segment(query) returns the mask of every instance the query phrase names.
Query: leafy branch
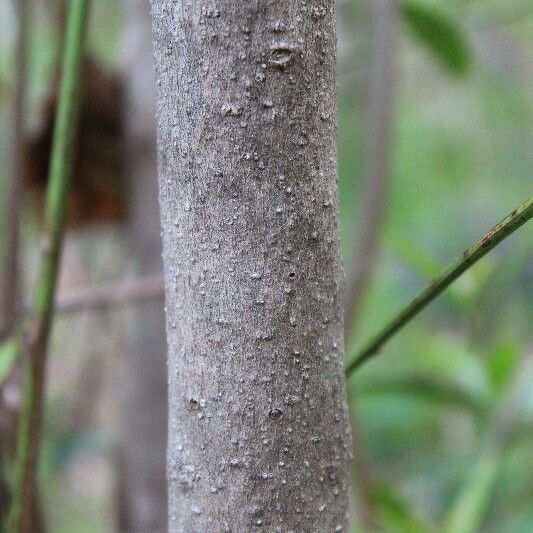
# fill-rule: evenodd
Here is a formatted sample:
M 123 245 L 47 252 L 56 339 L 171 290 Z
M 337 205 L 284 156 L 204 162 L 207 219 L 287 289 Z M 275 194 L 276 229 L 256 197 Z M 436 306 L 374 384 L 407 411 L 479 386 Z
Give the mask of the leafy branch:
M 346 374 L 348 378 L 364 363 L 379 352 L 382 346 L 389 340 L 463 273 L 507 237 L 533 217 L 533 197 L 531 197 L 523 204 L 517 208 L 489 231 L 469 248 L 424 289 L 372 338 L 355 355 L 350 358 L 346 368 Z

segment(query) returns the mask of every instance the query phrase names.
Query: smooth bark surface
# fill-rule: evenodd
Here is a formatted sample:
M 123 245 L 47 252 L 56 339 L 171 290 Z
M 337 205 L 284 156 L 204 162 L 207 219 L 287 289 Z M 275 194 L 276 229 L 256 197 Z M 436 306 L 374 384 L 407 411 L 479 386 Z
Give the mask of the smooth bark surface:
M 343 329 L 341 293 L 341 268 L 338 248 L 335 125 L 335 57 L 334 4 L 333 0 L 241 1 L 208 2 L 177 0 L 153 0 L 158 112 L 159 170 L 167 307 L 167 334 L 169 346 L 169 439 L 168 462 L 170 531 L 347 531 L 350 440 L 343 371 Z

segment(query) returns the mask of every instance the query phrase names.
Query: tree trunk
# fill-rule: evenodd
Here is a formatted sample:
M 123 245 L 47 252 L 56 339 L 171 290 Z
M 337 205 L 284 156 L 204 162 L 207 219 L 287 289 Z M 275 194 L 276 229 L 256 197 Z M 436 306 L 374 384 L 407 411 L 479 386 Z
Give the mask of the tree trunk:
M 126 389 L 122 399 L 121 464 L 119 530 L 124 531 L 164 531 L 167 522 L 165 456 L 167 439 L 166 426 L 167 422 L 165 342 L 165 320 L 161 302 L 144 302 L 137 307 L 133 315 L 132 344 L 126 359 Z M 149 0 L 128 0 L 124 2 L 127 11 L 127 22 L 124 39 L 125 55 L 124 59 L 126 151 L 126 169 L 129 188 L 129 233 L 131 237 L 131 254 L 135 263 L 135 270 L 138 275 L 149 275 L 162 271 L 160 233 L 157 199 L 157 170 L 155 136 L 155 94 L 153 78 L 153 59 Z
M 333 0 L 242 1 L 152 0 L 158 96 L 159 175 L 167 306 L 167 336 L 169 347 L 169 438 L 168 461 L 170 530 L 190 532 L 234 531 L 347 531 L 350 440 L 343 369 L 342 271 L 339 259 L 335 128 L 335 24 Z

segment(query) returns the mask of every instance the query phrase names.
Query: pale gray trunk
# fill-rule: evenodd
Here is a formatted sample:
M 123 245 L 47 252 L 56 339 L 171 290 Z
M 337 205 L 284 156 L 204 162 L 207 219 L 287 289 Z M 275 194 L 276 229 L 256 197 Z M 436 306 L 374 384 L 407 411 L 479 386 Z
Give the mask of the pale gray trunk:
M 121 513 L 119 526 L 121 530 L 148 532 L 165 530 L 167 521 L 165 455 L 167 438 L 166 425 L 167 421 L 165 343 L 165 320 L 161 302 L 141 303 L 133 315 L 133 342 L 125 361 L 127 387 L 122 402 L 122 448 Z M 160 233 L 157 199 L 157 171 L 155 137 L 155 96 L 153 77 L 153 58 L 151 40 L 150 4 L 148 0 L 128 0 L 124 2 L 127 11 L 127 24 L 124 39 L 125 55 L 124 74 L 126 103 L 125 126 L 127 135 L 126 154 L 126 175 L 129 191 L 131 250 L 137 274 L 151 274 L 162 271 Z
M 342 271 L 339 257 L 337 224 L 334 0 L 242 1 L 152 0 L 158 97 L 159 177 L 167 303 L 167 335 L 169 347 L 169 438 L 168 461 L 170 530 L 187 532 L 304 531 L 347 531 L 350 440 L 343 369 Z

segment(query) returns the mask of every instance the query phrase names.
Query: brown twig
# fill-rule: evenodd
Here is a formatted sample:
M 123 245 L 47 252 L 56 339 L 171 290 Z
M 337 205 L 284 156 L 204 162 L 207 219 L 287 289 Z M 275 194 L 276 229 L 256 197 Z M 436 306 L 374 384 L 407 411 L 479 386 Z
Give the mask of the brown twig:
M 54 312 L 59 315 L 66 315 L 89 311 L 95 312 L 113 308 L 126 307 L 148 301 L 160 300 L 164 298 L 164 281 L 162 275 L 154 274 L 109 284 L 85 287 L 58 294 L 54 305 Z M 25 317 L 30 312 L 30 305 L 25 305 L 23 310 Z
M 70 314 L 85 311 L 98 311 L 110 308 L 131 305 L 146 301 L 162 299 L 164 295 L 164 284 L 162 275 L 151 275 L 136 279 L 123 281 L 114 284 L 84 288 L 64 294 L 58 294 L 55 306 L 56 312 L 60 314 Z

